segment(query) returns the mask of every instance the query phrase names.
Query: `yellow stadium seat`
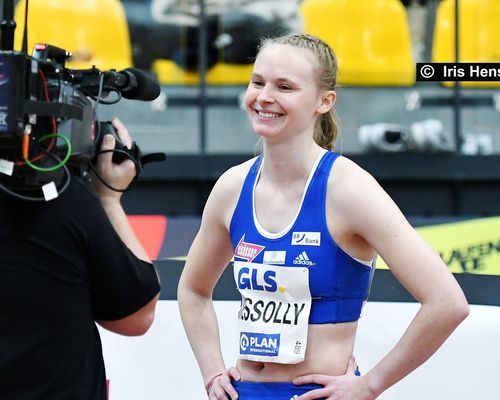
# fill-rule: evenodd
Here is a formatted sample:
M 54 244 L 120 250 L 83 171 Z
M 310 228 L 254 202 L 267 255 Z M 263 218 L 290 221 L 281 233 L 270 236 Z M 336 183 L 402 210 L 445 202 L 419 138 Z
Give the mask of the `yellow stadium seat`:
M 253 64 L 228 64 L 219 62 L 207 71 L 206 78 L 207 84 L 218 85 L 245 85 L 249 83 L 250 78 L 253 68 Z M 156 75 L 157 79 L 163 84 L 179 85 L 186 84 L 190 85 L 199 83 L 199 74 L 196 72 L 190 72 L 183 69 L 177 65 L 174 61 L 163 59 L 153 61 L 152 69 Z
M 344 85 L 401 86 L 407 86 L 415 84 L 415 64 L 413 59 L 410 32 L 406 12 L 400 0 L 303 0 L 300 7 L 303 19 L 305 32 L 319 37 L 329 44 L 337 54 L 339 66 L 339 83 Z
M 113 68 L 119 70 L 132 66 L 132 59 L 130 39 L 126 17 L 123 6 L 119 0 L 29 0 L 28 29 L 28 53 L 32 51 L 34 44 L 39 43 L 47 43 L 64 49 L 79 55 L 80 60 L 67 62 L 67 67 L 76 69 L 91 68 L 93 64 L 98 68 L 104 70 Z M 24 25 L 25 0 L 20 0 L 16 6 L 15 15 L 17 26 L 15 33 L 15 50 L 21 50 Z
M 500 0 L 461 0 L 459 8 L 459 42 L 460 62 L 483 62 L 496 63 L 500 62 L 500 48 L 499 44 L 500 28 Z M 455 62 L 455 0 L 443 0 L 438 7 L 436 15 L 436 21 L 433 39 L 432 62 Z M 461 82 L 462 86 L 477 87 L 500 87 L 500 81 L 494 82 Z M 445 85 L 452 85 L 448 81 Z

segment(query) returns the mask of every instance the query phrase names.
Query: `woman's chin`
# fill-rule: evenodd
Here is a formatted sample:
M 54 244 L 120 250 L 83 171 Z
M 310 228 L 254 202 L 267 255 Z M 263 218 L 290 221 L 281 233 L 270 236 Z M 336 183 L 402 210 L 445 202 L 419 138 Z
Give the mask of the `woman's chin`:
M 264 139 L 272 138 L 278 136 L 278 131 L 274 128 L 267 126 L 263 126 L 260 124 L 254 124 L 253 127 L 254 130 L 257 135 Z

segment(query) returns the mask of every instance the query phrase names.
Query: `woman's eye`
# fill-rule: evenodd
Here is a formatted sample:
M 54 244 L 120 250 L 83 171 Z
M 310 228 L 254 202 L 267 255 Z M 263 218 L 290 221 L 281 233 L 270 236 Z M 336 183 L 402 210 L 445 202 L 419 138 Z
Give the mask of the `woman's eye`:
M 252 81 L 252 83 L 253 85 L 258 87 L 263 86 L 263 83 L 260 81 Z
M 286 85 L 280 85 L 279 88 L 280 90 L 289 91 L 287 90 L 292 90 L 292 88 L 290 86 Z

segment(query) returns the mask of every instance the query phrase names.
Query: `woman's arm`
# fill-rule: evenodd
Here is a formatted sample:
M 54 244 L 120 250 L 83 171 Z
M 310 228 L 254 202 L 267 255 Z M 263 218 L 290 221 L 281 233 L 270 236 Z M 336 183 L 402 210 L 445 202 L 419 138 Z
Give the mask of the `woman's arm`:
M 453 331 L 468 314 L 469 308 L 463 292 L 455 279 L 439 256 L 418 234 L 407 221 L 393 201 L 369 174 L 347 159 L 339 158 L 334 166 L 332 183 L 329 187 L 329 201 L 334 204 L 336 218 L 334 226 L 342 240 L 336 240 L 350 255 L 372 254 L 374 250 L 383 258 L 401 284 L 421 303 L 421 307 L 397 344 L 380 362 L 364 375 L 359 378 L 350 376 L 328 377 L 321 375 L 312 375 L 294 380 L 297 385 L 312 382 L 324 385 L 324 389 L 316 390 L 300 396 L 298 400 L 309 400 L 324 397 L 330 400 L 353 399 L 371 400 L 399 381 L 426 361 L 443 343 Z M 353 247 L 358 254 L 352 254 Z
M 189 251 L 187 259 L 178 287 L 178 301 L 182 319 L 191 347 L 199 365 L 206 386 L 212 379 L 226 370 L 220 346 L 220 340 L 217 320 L 212 301 L 212 292 L 217 282 L 233 255 L 233 250 L 228 230 L 230 216 L 237 198 L 234 181 L 234 171 L 230 170 L 219 179 L 207 201 L 202 218 L 200 229 Z M 227 387 L 226 392 L 236 399 L 236 394 L 228 379 L 224 379 Z M 218 384 L 216 390 L 220 389 Z
M 377 396 L 407 375 L 427 360 L 443 343 L 468 314 L 469 308 L 463 292 L 455 279 L 439 256 L 418 234 L 407 221 L 393 201 L 370 175 L 352 163 L 347 162 L 349 180 L 344 180 L 342 197 L 337 199 L 350 224 L 352 230 L 367 241 L 385 261 L 401 284 L 421 303 L 421 307 L 399 342 L 375 367 L 362 377 L 373 394 Z

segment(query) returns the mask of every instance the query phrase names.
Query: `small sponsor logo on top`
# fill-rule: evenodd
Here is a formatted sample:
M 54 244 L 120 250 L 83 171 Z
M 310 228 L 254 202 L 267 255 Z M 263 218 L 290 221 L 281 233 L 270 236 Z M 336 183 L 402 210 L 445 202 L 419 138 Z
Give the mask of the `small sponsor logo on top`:
M 293 262 L 293 264 L 300 265 L 308 266 L 311 267 L 316 265 L 316 263 L 312 262 L 305 251 L 304 251 L 296 257 Z
M 248 242 L 244 242 L 245 236 L 244 234 L 236 247 L 235 251 L 234 256 L 238 258 L 243 259 L 251 263 L 257 256 L 266 247 Z
M 291 245 L 317 246 L 321 246 L 321 232 L 293 232 L 292 234 Z
M 266 264 L 283 265 L 285 264 L 286 256 L 286 251 L 265 251 L 263 257 L 263 263 Z

